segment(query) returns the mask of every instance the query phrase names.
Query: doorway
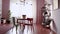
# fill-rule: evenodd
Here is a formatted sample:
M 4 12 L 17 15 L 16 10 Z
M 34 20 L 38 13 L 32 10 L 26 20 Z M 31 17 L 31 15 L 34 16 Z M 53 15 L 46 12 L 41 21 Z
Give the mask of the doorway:
M 26 15 L 26 18 L 33 18 L 33 22 L 36 23 L 36 0 L 26 0 L 22 2 L 20 1 L 22 0 L 10 0 L 10 8 L 11 16 L 10 17 L 22 18 L 22 15 Z

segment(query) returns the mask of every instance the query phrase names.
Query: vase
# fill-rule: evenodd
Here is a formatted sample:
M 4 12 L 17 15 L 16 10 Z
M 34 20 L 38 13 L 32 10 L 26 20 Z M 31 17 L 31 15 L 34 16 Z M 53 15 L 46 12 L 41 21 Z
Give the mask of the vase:
M 26 19 L 26 15 L 22 15 L 23 19 Z

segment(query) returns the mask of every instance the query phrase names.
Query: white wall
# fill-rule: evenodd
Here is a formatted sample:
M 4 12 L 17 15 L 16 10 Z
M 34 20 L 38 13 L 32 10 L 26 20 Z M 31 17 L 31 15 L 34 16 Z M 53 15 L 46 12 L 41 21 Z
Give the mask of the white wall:
M 57 9 L 58 7 L 58 0 L 53 0 L 53 9 Z
M 52 1 L 54 0 L 44 0 L 47 2 L 45 3 L 52 4 Z
M 57 34 L 60 34 L 60 9 L 55 9 L 57 10 L 53 10 L 52 13 L 52 18 L 54 19 L 57 29 Z

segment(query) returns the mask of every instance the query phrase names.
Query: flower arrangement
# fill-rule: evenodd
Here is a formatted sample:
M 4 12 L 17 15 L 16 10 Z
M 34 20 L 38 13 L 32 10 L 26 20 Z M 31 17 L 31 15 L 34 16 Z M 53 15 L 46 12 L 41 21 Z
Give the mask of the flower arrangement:
M 11 13 L 9 9 L 8 14 L 8 18 L 6 20 L 7 23 L 10 23 L 10 19 Z

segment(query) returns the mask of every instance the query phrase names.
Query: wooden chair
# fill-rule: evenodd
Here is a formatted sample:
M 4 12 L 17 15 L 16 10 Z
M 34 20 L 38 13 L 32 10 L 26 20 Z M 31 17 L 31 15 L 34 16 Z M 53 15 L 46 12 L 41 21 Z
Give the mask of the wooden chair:
M 28 22 L 30 22 L 30 24 L 33 24 L 33 18 L 27 18 Z

